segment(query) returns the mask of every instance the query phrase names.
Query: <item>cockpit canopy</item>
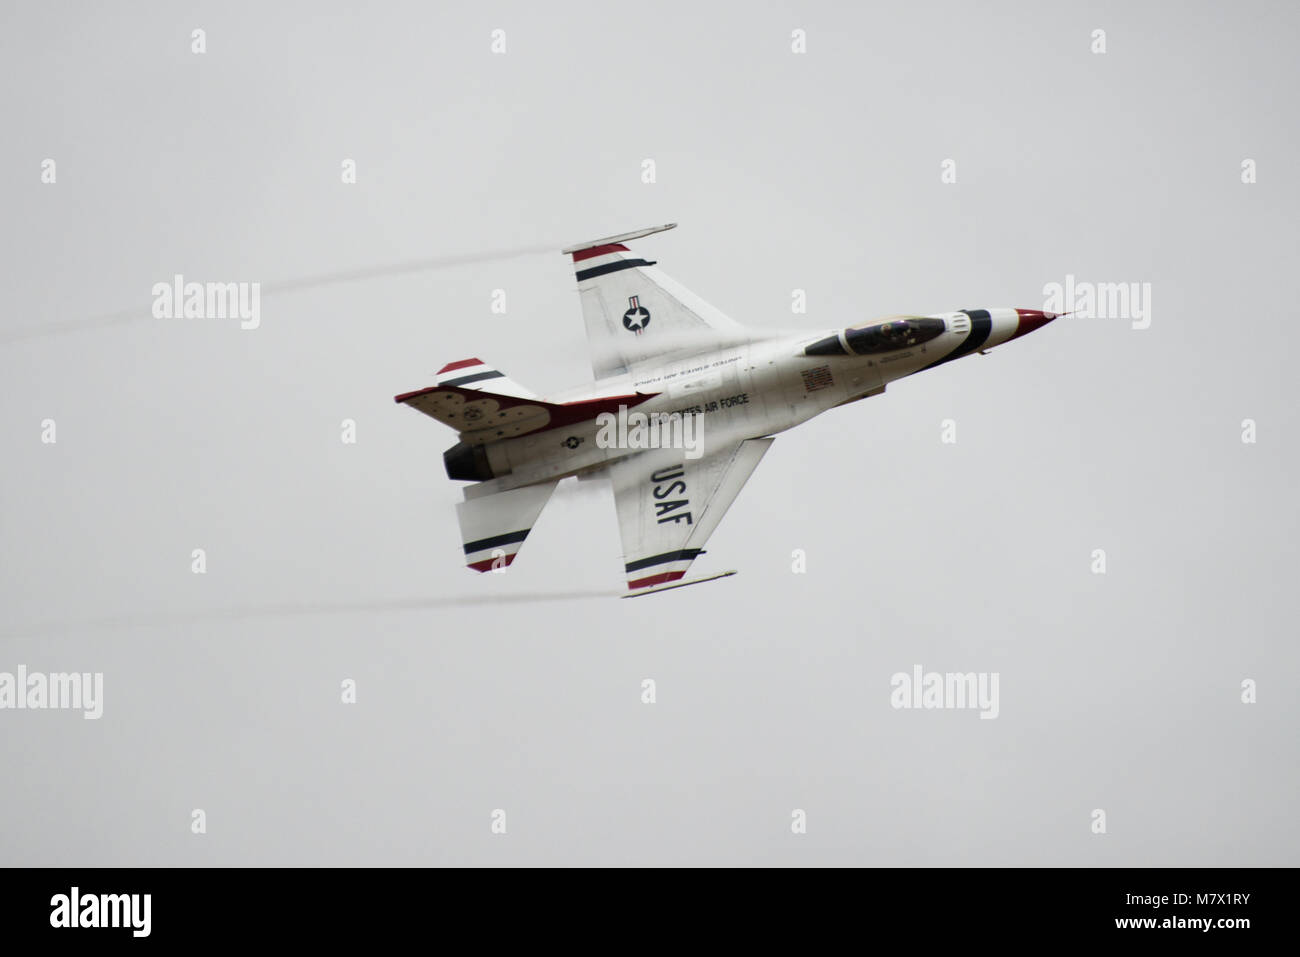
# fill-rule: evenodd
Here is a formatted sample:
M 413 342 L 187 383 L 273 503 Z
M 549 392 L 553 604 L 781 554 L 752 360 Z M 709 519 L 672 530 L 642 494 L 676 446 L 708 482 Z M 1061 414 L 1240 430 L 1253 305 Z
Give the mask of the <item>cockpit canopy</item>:
M 846 328 L 842 334 L 825 338 L 814 343 L 805 349 L 805 355 L 813 356 L 834 355 L 866 355 L 894 351 L 917 345 L 935 338 L 946 330 L 945 320 L 936 318 L 903 318 Z

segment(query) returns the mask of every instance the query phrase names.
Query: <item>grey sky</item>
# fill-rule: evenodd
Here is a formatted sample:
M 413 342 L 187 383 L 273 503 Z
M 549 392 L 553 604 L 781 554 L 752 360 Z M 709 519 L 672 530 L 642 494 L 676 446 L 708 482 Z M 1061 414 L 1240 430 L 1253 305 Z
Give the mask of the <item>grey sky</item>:
M 660 3 L 651 7 L 556 4 L 6 4 L 0 13 L 2 337 L 137 307 L 144 319 L 0 344 L 0 670 L 103 671 L 105 716 L 0 710 L 0 864 L 520 864 L 1251 865 L 1300 863 L 1295 629 L 1297 420 L 1285 295 L 1298 247 L 1296 6 L 1287 3 L 901 5 Z M 624 585 L 612 499 L 602 486 L 563 484 L 506 576 L 466 571 L 441 456 L 451 432 L 391 402 L 449 361 L 477 355 L 543 394 L 590 378 L 581 315 L 562 245 L 671 220 L 682 226 L 639 245 L 676 279 L 756 331 L 841 326 L 879 316 L 997 305 L 1040 307 L 1047 282 L 1151 282 L 1152 323 L 1065 318 L 988 356 L 948 364 L 779 437 L 692 571 L 741 570 L 734 578 L 630 602 L 613 598 Z M 528 247 L 556 250 L 266 295 L 257 331 L 230 320 L 148 320 L 151 285 L 168 280 L 273 281 Z M 891 709 L 889 677 L 913 668 L 1000 673 L 1000 716 Z M 790 314 L 793 288 L 807 289 L 808 315 Z M 492 809 L 508 811 L 508 834 L 489 833 Z M 357 680 L 358 704 L 339 703 L 342 679 Z M 190 834 L 191 809 L 207 811 L 208 834 Z M 807 811 L 808 834 L 790 834 L 791 809 Z M 207 549 L 208 574 L 191 574 L 193 548 Z M 190 53 L 191 29 L 207 30 L 207 53 Z M 1244 678 L 1258 681 L 1258 704 L 1240 703 Z M 57 445 L 41 444 L 41 420 L 57 421 Z M 1092 809 L 1106 809 L 1107 834 L 1090 833 Z M 342 419 L 357 420 L 357 444 L 340 442 Z M 658 703 L 640 704 L 645 677 L 657 680 Z M 790 53 L 793 29 L 807 30 L 807 54 Z M 339 182 L 343 159 L 357 161 L 357 184 Z M 957 421 L 958 443 L 940 443 L 942 420 Z M 791 574 L 792 550 L 806 550 L 808 573 Z M 1258 183 L 1241 183 L 1243 159 L 1258 162 Z M 496 288 L 508 293 L 506 316 L 488 309 Z M 57 161 L 57 184 L 40 182 L 44 158 Z M 1257 421 L 1258 443 L 1240 441 L 1244 418 Z M 1095 28 L 1107 31 L 1107 53 L 1089 52 Z

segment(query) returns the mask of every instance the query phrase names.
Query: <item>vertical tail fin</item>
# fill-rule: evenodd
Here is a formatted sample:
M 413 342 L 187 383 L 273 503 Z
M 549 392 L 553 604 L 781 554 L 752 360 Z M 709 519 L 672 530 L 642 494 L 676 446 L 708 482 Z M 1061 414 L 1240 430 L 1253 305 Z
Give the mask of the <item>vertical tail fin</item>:
M 509 379 L 500 371 L 486 364 L 478 358 L 470 358 L 446 364 L 437 374 L 437 385 L 442 386 L 456 386 L 467 389 L 489 391 L 496 394 L 522 398 L 537 398 L 534 393 Z

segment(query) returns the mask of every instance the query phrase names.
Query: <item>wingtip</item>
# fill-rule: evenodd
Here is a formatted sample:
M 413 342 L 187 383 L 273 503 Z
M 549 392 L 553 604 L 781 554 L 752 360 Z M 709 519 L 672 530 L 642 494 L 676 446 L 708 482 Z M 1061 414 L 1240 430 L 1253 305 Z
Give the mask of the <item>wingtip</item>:
M 598 246 L 612 245 L 641 238 L 675 228 L 678 223 L 669 223 L 661 225 L 648 227 L 621 234 L 590 240 L 564 247 L 560 252 L 565 256 Z
M 619 596 L 621 598 L 634 598 L 707 582 L 735 575 L 737 571 L 733 569 L 698 578 L 687 580 L 680 580 L 680 574 L 678 579 L 665 581 L 654 585 L 649 585 L 631 590 Z M 633 587 L 629 582 L 629 588 Z

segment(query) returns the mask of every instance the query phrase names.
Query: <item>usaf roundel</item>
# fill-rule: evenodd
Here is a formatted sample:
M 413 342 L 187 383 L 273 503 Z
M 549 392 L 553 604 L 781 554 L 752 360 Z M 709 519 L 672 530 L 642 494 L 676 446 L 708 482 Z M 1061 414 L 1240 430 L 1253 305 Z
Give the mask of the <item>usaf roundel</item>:
M 631 296 L 628 301 L 629 308 L 623 315 L 623 323 L 625 327 L 637 335 L 641 334 L 650 321 L 651 316 L 647 309 L 640 307 L 638 296 Z

